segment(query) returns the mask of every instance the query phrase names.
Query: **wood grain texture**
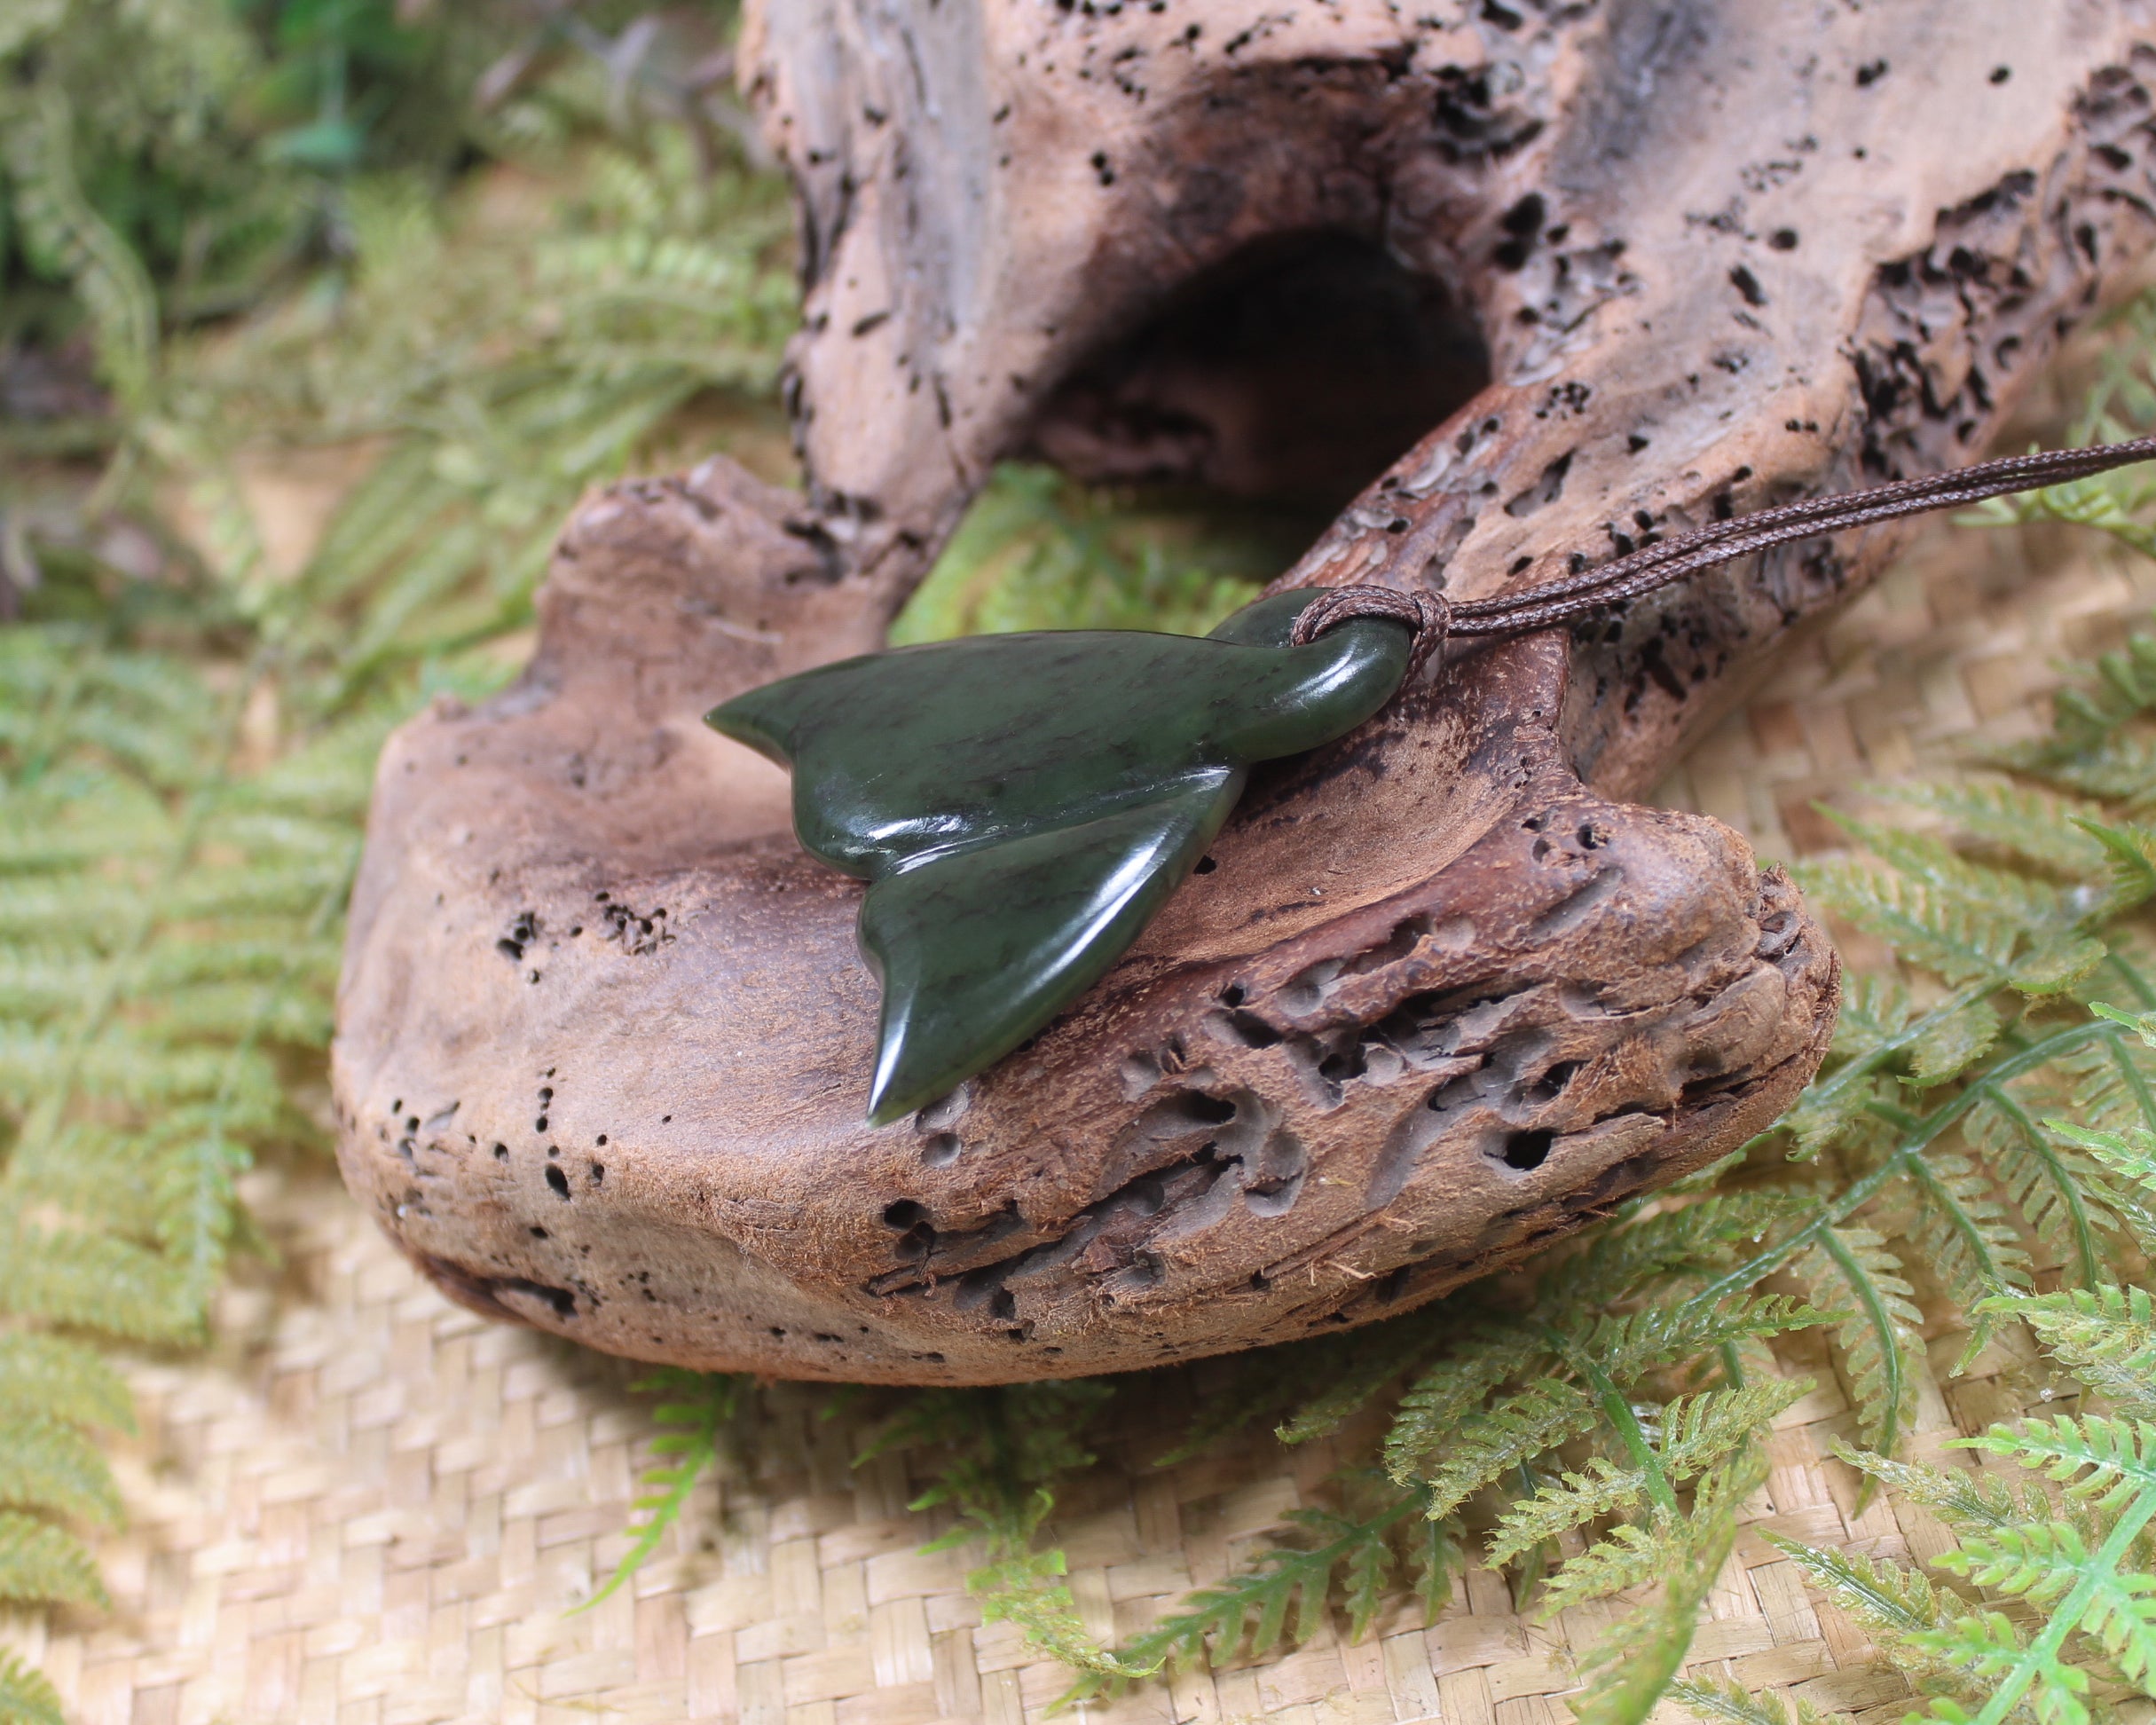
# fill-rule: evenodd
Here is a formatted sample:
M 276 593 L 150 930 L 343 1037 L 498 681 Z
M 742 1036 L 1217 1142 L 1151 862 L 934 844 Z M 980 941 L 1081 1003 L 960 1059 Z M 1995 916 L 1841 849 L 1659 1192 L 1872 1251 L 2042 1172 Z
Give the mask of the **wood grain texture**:
M 346 1178 L 412 1257 L 468 1304 L 634 1356 L 802 1376 L 961 1382 L 1119 1369 L 1310 1334 L 1428 1299 L 1727 1150 L 1774 1116 L 1818 1062 L 1832 1021 L 1837 961 L 1786 881 L 1717 822 L 1631 805 L 1789 634 L 1865 584 L 1903 540 L 1885 530 L 1767 555 L 1586 629 L 1462 657 L 1343 743 L 1261 776 L 1213 856 L 1121 966 L 1036 1041 L 936 1109 L 879 1131 L 861 1123 L 876 993 L 852 946 L 858 886 L 804 858 L 786 831 L 784 778 L 696 721 L 739 689 L 872 645 L 995 458 L 1037 446 L 1102 471 L 1180 471 L 1252 486 L 1302 459 L 1282 393 L 1187 339 L 1281 252 L 1396 258 L 1479 329 L 1491 380 L 1354 500 L 1285 581 L 1434 583 L 1467 597 L 1733 511 L 1971 460 L 2063 333 L 2127 280 L 2150 247 L 2156 22 L 2141 0 L 1912 0 L 1890 11 L 1782 3 L 1444 6 L 1414 20 L 1374 4 L 917 7 L 831 0 L 768 7 L 751 21 L 744 72 L 800 189 L 809 295 L 793 370 L 809 494 L 777 493 L 721 463 L 597 497 L 570 524 L 541 601 L 541 649 L 523 682 L 476 712 L 441 708 L 403 729 L 385 755 L 350 937 L 334 1074 Z M 1337 379 L 1345 398 L 1387 401 L 1383 364 Z

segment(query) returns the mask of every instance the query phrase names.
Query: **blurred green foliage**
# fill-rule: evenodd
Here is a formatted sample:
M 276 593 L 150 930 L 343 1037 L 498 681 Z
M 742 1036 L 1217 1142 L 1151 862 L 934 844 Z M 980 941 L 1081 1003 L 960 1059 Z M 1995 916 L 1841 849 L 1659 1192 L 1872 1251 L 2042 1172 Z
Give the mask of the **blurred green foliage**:
M 1089 489 L 1043 466 L 1011 462 L 1000 465 L 891 632 L 896 645 L 965 634 L 1050 628 L 1145 628 L 1200 634 L 1255 595 L 1295 555 L 1297 523 L 1247 509 L 1231 513 L 1205 500 Z

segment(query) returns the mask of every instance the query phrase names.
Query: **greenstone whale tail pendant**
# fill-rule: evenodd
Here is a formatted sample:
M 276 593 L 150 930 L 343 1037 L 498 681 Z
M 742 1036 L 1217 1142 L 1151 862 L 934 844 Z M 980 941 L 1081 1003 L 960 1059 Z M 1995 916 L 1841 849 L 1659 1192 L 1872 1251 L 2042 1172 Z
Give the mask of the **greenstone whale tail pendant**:
M 1414 631 L 1392 618 L 1356 618 L 1297 647 L 1288 634 L 1314 593 L 1305 588 L 1258 600 L 1200 639 L 1137 632 L 1067 631 L 975 637 L 896 650 L 830 665 L 746 692 L 708 713 L 709 724 L 794 770 L 794 828 L 808 852 L 869 884 L 859 917 L 860 943 L 884 990 L 869 1117 L 880 1126 L 934 1100 L 1023 1044 L 1107 972 L 1200 860 L 1236 803 L 1252 764 L 1312 749 L 1354 729 L 1390 700 L 1410 666 Z

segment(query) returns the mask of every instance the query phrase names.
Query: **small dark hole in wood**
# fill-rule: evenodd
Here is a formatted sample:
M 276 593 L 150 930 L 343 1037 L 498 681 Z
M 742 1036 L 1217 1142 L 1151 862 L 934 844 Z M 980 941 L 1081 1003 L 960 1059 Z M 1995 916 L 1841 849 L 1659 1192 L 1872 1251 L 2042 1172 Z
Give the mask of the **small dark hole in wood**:
M 882 1219 L 886 1225 L 902 1231 L 909 1229 L 928 1219 L 928 1213 L 925 1207 L 916 1201 L 901 1200 L 893 1202 L 883 1210 Z
M 1550 1130 L 1539 1129 L 1513 1133 L 1507 1138 L 1502 1154 L 1502 1161 L 1510 1168 L 1523 1171 L 1538 1168 L 1546 1161 L 1555 1135 Z
M 558 1197 L 565 1201 L 570 1197 L 569 1185 L 566 1176 L 558 1166 L 549 1165 L 546 1170 L 547 1183 Z
M 1201 875 L 1212 873 L 1218 866 L 1216 859 L 1209 855 L 1201 858 L 1192 870 L 1194 873 Z

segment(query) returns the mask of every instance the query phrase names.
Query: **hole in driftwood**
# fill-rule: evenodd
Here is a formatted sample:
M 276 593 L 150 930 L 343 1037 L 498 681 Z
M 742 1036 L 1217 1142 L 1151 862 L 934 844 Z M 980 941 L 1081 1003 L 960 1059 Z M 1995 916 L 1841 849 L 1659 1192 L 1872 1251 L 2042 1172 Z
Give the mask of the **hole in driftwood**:
M 1491 381 L 1487 349 L 1466 306 L 1444 284 L 1412 272 L 1373 240 L 1326 231 L 1275 237 L 1255 244 L 1184 287 L 1135 333 L 1082 364 L 1052 397 L 1032 434 L 1035 451 L 1082 481 L 1188 484 L 1331 514 Z
M 1500 1157 L 1507 1167 L 1523 1171 L 1538 1169 L 1546 1161 L 1554 1139 L 1554 1134 L 1550 1130 L 1538 1130 L 1514 1132 L 1507 1138 Z

